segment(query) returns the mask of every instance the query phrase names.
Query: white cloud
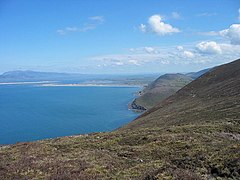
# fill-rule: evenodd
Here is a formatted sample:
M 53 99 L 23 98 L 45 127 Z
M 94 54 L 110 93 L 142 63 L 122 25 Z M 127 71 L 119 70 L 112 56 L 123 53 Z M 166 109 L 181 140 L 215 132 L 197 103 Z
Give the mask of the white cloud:
M 65 35 L 69 33 L 78 32 L 87 32 L 87 31 L 95 29 L 96 27 L 97 26 L 93 25 L 88 24 L 81 28 L 71 27 L 67 27 L 63 29 L 60 29 L 56 31 L 59 35 Z
M 59 35 L 65 35 L 66 34 L 65 30 L 59 29 L 56 31 Z
M 219 44 L 219 46 L 220 46 L 222 50 L 222 54 L 229 55 L 238 55 L 240 57 L 239 53 L 240 55 L 240 45 L 236 45 L 221 43 L 223 44 Z
M 158 68 L 160 72 L 162 68 L 163 69 L 175 67 L 177 70 L 181 67 L 193 66 L 197 66 L 212 67 L 224 63 L 229 62 L 240 57 L 240 45 L 235 45 L 229 44 L 219 43 L 212 41 L 206 41 L 201 43 L 193 44 L 189 44 L 182 46 L 180 45 L 176 47 L 175 46 L 165 47 L 149 47 L 160 53 L 148 53 L 145 49 L 146 47 L 133 48 L 128 53 L 107 55 L 92 57 L 87 60 L 93 61 L 100 67 L 110 70 L 129 69 L 133 69 L 137 70 L 145 71 L 147 67 L 151 69 Z
M 139 61 L 137 60 L 132 59 L 128 61 L 130 64 L 133 64 L 138 66 L 141 65 Z
M 93 16 L 88 18 L 91 20 L 96 21 L 97 21 L 101 23 L 105 22 L 104 21 L 104 17 L 102 16 Z
M 130 48 L 129 50 L 130 52 L 134 52 L 136 50 L 134 48 Z
M 134 53 L 144 53 L 151 54 L 155 54 L 159 53 L 159 50 L 158 49 L 154 47 L 147 46 L 145 47 L 135 48 L 131 48 L 130 47 L 129 52 Z
M 229 40 L 230 40 L 231 44 L 236 45 L 240 45 L 240 24 L 232 24 L 229 28 L 219 31 L 213 31 L 205 32 L 201 32 L 197 33 L 200 35 L 215 36 L 221 36 Z
M 82 27 L 66 27 L 62 29 L 58 29 L 56 32 L 60 35 L 65 35 L 69 33 L 78 32 L 85 32 L 95 29 L 96 27 L 104 22 L 104 17 L 102 16 L 92 16 L 94 17 L 89 17 L 89 22 L 84 24 Z
M 108 66 L 120 65 L 135 65 L 139 66 L 144 64 L 156 61 L 159 61 L 165 59 L 168 55 L 164 53 L 160 54 L 152 54 L 140 52 L 136 52 L 133 54 L 120 54 L 106 55 L 102 56 L 92 57 L 91 60 L 100 61 L 104 62 L 104 64 L 108 64 Z M 123 63 L 120 63 L 121 62 Z
M 184 52 L 183 50 L 183 55 L 187 58 L 194 58 L 196 56 L 190 51 L 185 50 Z
M 60 35 L 65 35 L 72 32 L 83 31 L 81 29 L 74 27 L 67 27 L 63 29 L 58 29 L 56 32 Z
M 240 45 L 240 24 L 233 24 L 227 29 L 223 30 L 219 32 L 221 36 L 222 36 L 230 40 L 231 44 Z
M 179 31 L 178 29 L 173 27 L 169 24 L 164 24 L 166 23 L 162 22 L 162 17 L 159 15 L 154 15 L 149 18 L 148 22 L 150 26 L 152 31 L 160 35 L 164 35 L 174 33 L 180 32 Z
M 163 36 L 168 34 L 177 33 L 181 31 L 179 29 L 174 27 L 169 24 L 164 23 L 162 17 L 159 15 L 154 15 L 150 17 L 149 16 L 148 22 L 148 26 L 147 26 L 143 24 L 140 25 L 140 30 L 143 32 L 147 32 L 148 29 L 149 31 L 157 34 Z
M 146 25 L 142 24 L 141 23 L 139 27 L 140 31 L 145 32 L 146 32 Z
M 159 61 L 161 64 L 165 65 L 170 64 L 170 61 L 166 59 L 163 59 Z
M 205 41 L 207 42 L 203 42 L 199 43 L 196 45 L 197 49 L 200 53 L 211 54 L 220 54 L 222 53 L 222 49 L 221 49 L 220 45 L 213 41 Z
M 210 31 L 206 32 L 199 32 L 196 34 L 207 36 L 218 36 L 219 34 L 219 32 L 213 31 Z
M 152 54 L 153 53 L 157 53 L 157 51 L 152 47 L 144 47 L 144 49 L 147 53 Z
M 205 12 L 203 13 L 197 14 L 198 17 L 200 17 L 207 16 L 205 17 L 215 16 L 218 14 L 214 12 L 214 13 Z
M 119 61 L 120 62 L 115 62 L 115 65 L 120 66 L 124 65 L 124 63 Z
M 177 50 L 182 51 L 184 49 L 183 46 L 177 46 L 177 48 L 176 46 Z
M 179 13 L 177 12 L 172 12 L 171 16 L 172 16 L 173 19 L 180 19 L 181 17 Z
M 195 56 L 195 55 L 192 51 L 186 50 L 185 51 L 183 46 L 177 46 L 176 48 L 179 52 L 180 50 L 180 55 L 181 55 L 185 58 L 194 58 Z
M 73 32 L 78 31 L 78 28 L 74 27 L 66 27 L 65 30 L 68 31 Z

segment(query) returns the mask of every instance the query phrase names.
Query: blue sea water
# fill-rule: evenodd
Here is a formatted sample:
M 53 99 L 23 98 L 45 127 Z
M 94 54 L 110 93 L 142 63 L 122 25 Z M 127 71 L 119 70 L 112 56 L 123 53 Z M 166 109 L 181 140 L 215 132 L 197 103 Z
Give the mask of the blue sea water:
M 94 132 L 110 131 L 124 125 L 138 116 L 138 114 L 128 110 L 128 103 L 131 102 L 134 97 L 134 93 L 138 91 L 139 87 L 44 87 L 29 85 L 0 85 L 0 144 L 10 144 L 18 142 L 23 142 L 70 135 Z

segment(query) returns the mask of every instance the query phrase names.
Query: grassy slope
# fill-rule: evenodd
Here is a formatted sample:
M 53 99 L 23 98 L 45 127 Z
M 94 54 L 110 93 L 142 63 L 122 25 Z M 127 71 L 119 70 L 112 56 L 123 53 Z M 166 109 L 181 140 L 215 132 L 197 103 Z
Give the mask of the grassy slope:
M 21 143 L 14 145 L 0 148 L 0 179 L 48 178 L 53 179 L 156 179 L 207 179 L 211 178 L 226 179 L 240 179 L 240 127 L 239 123 L 240 115 L 240 60 L 229 64 L 215 69 L 185 87 L 172 96 L 144 114 L 139 118 L 128 125 L 116 131 L 108 133 L 99 133 L 60 138 L 29 143 Z
M 133 101 L 138 105 L 146 108 L 147 109 L 148 109 L 154 106 L 159 102 L 173 94 L 186 85 L 192 81 L 192 78 L 189 77 L 182 74 L 167 74 L 160 76 L 160 77 L 150 84 L 144 89 L 141 96 L 135 99 L 137 100 Z

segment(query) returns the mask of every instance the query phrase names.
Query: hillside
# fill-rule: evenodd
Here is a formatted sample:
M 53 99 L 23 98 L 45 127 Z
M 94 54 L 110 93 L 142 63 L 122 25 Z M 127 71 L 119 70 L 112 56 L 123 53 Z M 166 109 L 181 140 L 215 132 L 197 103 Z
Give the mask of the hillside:
M 179 125 L 191 123 L 203 123 L 211 121 L 218 121 L 216 122 L 225 121 L 228 119 L 232 119 L 236 122 L 238 122 L 240 114 L 239 112 L 240 108 L 240 98 L 240 59 L 231 63 L 217 67 L 213 69 L 189 84 L 181 89 L 175 94 L 166 99 L 156 106 L 145 113 L 140 117 L 136 120 L 129 124 L 128 127 L 139 127 L 141 126 L 146 127 L 157 126 Z
M 130 104 L 130 108 L 134 110 L 143 111 L 144 111 L 153 107 L 163 100 L 177 92 L 180 89 L 189 83 L 193 80 L 199 77 L 212 69 L 213 68 L 209 68 L 196 72 L 192 72 L 184 74 L 177 73 L 173 74 L 165 74 L 159 77 L 154 81 L 152 82 L 141 91 L 139 93 L 139 97 L 138 97 Z
M 193 80 L 193 79 L 185 75 L 181 74 L 177 73 L 179 74 L 166 74 L 161 76 L 151 83 L 145 88 L 143 90 L 140 94 L 140 96 L 133 101 L 132 105 L 132 109 L 136 109 L 140 110 L 141 106 L 143 110 L 148 109 L 149 109 L 154 106 L 159 102 L 168 97 L 176 92 L 184 86 Z
M 129 124 L 113 132 L 71 136 L 28 143 L 20 143 L 13 145 L 0 147 L 0 179 L 118 179 L 142 179 L 146 180 L 167 179 L 240 179 L 240 126 L 239 122 L 240 118 L 240 60 L 237 61 L 217 67 L 192 82 L 153 108 L 149 110 Z

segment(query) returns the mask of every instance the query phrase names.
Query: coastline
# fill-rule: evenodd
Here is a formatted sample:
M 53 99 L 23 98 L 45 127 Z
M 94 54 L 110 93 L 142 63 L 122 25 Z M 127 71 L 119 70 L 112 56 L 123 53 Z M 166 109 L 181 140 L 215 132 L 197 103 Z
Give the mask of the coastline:
M 129 104 L 129 109 L 133 111 L 139 112 L 143 112 L 147 110 L 146 108 L 142 106 L 137 104 L 136 102 L 136 98 L 130 103 Z
M 143 87 L 140 85 L 136 85 L 120 84 L 59 84 L 50 83 L 46 84 L 40 84 L 36 86 L 47 87 Z
M 142 96 L 144 87 L 144 85 L 141 90 L 136 93 L 137 98 L 136 96 L 132 101 L 130 101 L 132 102 L 128 104 L 129 109 L 136 112 L 144 112 L 148 109 L 143 106 L 138 104 L 137 104 L 136 100 L 141 96 Z
M 60 81 L 26 81 L 22 82 L 0 82 L 0 86 L 3 85 L 33 85 L 37 87 L 127 87 L 137 87 L 143 89 L 145 85 L 129 84 L 98 84 L 92 83 L 84 84 L 76 83 L 66 84 L 56 83 Z M 147 110 L 146 108 L 136 103 L 136 98 L 134 98 L 128 105 L 128 109 L 132 111 L 139 112 L 143 112 Z M 141 96 L 141 89 L 138 93 L 137 91 L 136 93 L 138 97 Z
M 139 88 L 143 87 L 143 85 L 127 84 L 95 84 L 91 83 L 87 84 L 83 83 L 84 84 L 76 83 L 67 84 L 61 83 L 58 84 L 59 81 L 32 81 L 34 82 L 29 81 L 25 81 L 23 82 L 0 82 L 0 85 L 33 85 L 40 87 L 139 87 Z

